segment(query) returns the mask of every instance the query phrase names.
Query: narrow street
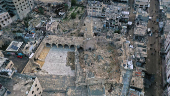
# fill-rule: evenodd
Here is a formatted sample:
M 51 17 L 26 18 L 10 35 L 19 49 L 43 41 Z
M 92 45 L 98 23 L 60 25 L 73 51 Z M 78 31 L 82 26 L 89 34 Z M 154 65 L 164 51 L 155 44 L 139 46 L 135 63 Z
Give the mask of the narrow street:
M 154 84 L 149 87 L 151 88 L 145 88 L 145 96 L 162 96 L 162 92 L 163 92 L 162 88 L 162 84 L 161 67 L 161 58 L 159 53 L 160 49 L 160 38 L 158 34 L 159 28 L 159 23 L 156 22 L 156 19 L 159 18 L 159 0 L 150 0 L 150 6 L 148 10 L 150 18 L 151 16 L 152 18 L 148 23 L 148 28 L 152 28 L 151 29 L 153 33 L 153 35 L 152 36 L 148 36 L 148 40 L 147 45 L 148 49 L 147 52 L 147 56 L 146 67 L 145 65 L 146 71 L 150 74 L 155 74 L 155 82 Z M 136 14 L 132 13 L 134 12 L 134 0 L 129 0 L 130 10 L 130 16 L 129 21 L 132 21 L 135 25 L 135 20 Z M 127 39 L 133 43 L 133 38 L 134 28 L 134 24 L 133 27 L 128 30 Z
M 161 96 L 162 92 L 162 84 L 161 67 L 161 61 L 159 52 L 160 50 L 160 36 L 158 35 L 159 27 L 158 22 L 157 24 L 156 20 L 159 16 L 159 4 L 158 0 L 150 0 L 149 15 L 153 19 L 149 20 L 148 24 L 148 28 L 152 28 L 151 29 L 153 33 L 153 35 L 148 37 L 148 41 L 147 45 L 148 49 L 147 52 L 147 56 L 146 67 L 145 65 L 146 71 L 150 74 L 154 74 L 155 76 L 155 82 L 154 84 L 150 86 L 150 88 L 145 89 L 145 95 L 148 96 Z
M 134 12 L 134 0 L 129 0 L 130 10 L 130 14 L 129 18 L 130 16 L 129 21 L 131 21 L 133 25 L 135 24 L 135 20 L 136 14 L 132 13 Z M 134 30 L 134 26 L 128 30 L 128 32 L 127 37 L 129 41 L 133 42 L 133 36 Z

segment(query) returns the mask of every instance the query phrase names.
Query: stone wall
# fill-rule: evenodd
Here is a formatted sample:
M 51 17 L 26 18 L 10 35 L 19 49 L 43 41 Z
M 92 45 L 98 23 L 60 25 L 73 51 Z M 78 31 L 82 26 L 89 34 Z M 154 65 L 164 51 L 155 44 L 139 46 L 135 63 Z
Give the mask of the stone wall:
M 39 59 L 38 58 L 41 53 L 41 52 L 43 49 L 45 45 L 43 42 L 39 45 L 39 46 L 34 54 L 35 55 L 31 58 L 35 59 Z

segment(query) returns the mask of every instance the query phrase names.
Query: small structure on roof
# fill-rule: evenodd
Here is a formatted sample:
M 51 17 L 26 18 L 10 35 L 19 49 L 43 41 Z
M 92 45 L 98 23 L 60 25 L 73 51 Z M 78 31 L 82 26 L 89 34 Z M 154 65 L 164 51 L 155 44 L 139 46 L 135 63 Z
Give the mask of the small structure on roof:
M 23 42 L 13 41 L 12 41 L 6 50 L 6 51 L 17 52 L 21 46 Z

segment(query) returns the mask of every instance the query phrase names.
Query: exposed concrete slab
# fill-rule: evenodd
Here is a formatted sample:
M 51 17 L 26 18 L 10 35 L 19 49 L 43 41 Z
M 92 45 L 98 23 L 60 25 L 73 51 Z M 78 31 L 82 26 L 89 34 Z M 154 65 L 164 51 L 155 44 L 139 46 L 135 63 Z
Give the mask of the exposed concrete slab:
M 70 66 L 66 66 L 66 62 L 67 54 L 68 51 L 72 51 L 73 52 L 74 50 L 66 48 L 58 48 L 55 46 L 53 46 L 50 50 L 45 60 L 45 62 L 43 66 L 42 67 L 43 70 L 46 70 L 49 74 L 58 75 L 65 75 L 69 76 L 67 75 L 73 76 L 75 75 L 74 70 L 71 70 Z

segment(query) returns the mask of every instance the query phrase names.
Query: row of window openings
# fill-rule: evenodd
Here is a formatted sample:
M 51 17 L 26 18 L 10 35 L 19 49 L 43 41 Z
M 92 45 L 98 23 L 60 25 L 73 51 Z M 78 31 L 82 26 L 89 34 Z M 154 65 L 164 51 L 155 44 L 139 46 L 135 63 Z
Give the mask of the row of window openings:
M 2 17 L 5 18 L 7 17 L 9 19 L 10 18 L 8 14 L 5 16 Z M 3 19 L 1 18 L 0 18 L 1 21 Z
M 5 26 L 5 24 L 3 22 L 2 24 Z M 8 22 L 9 24 L 9 21 Z
M 20 10 L 23 11 L 23 9 Z M 29 7 L 28 5 L 27 8 Z M 24 9 L 26 9 L 25 7 Z M 19 11 L 19 8 L 18 9 Z M 20 14 L 20 11 L 19 12 Z
M 2 25 L 4 22 L 5 21 L 1 21 Z M 7 21 L 7 19 L 4 20 Z M 9 21 L 8 22 L 9 24 Z
M 26 3 L 27 0 L 25 0 Z M 22 2 L 23 4 L 24 2 L 24 1 Z M 20 0 L 17 1 L 19 2 Z M 16 1 L 15 3 L 17 3 Z M 31 4 L 31 1 L 30 2 Z M 20 4 L 21 4 L 21 3 L 20 2 Z
M 26 9 L 26 8 L 27 7 L 23 8 Z M 24 10 L 22 9 L 21 9 L 22 11 Z M 29 7 L 28 5 L 27 8 Z M 18 9 L 19 11 L 19 8 Z
M 32 94 L 34 94 L 34 91 L 32 91 Z M 40 88 L 37 88 L 37 92 L 39 89 Z M 41 91 L 38 93 L 41 94 Z M 36 96 L 36 94 L 34 95 Z
M 96 9 L 101 10 L 101 8 L 93 8 L 89 7 L 89 9 Z
M 32 7 L 32 4 L 29 4 L 29 7 L 31 5 Z M 25 6 L 25 5 L 26 4 L 22 5 Z M 28 4 L 27 2 L 26 5 Z M 17 4 L 16 6 L 18 6 Z M 21 6 L 21 3 L 20 4 Z M 21 7 L 22 9 L 22 6 Z

